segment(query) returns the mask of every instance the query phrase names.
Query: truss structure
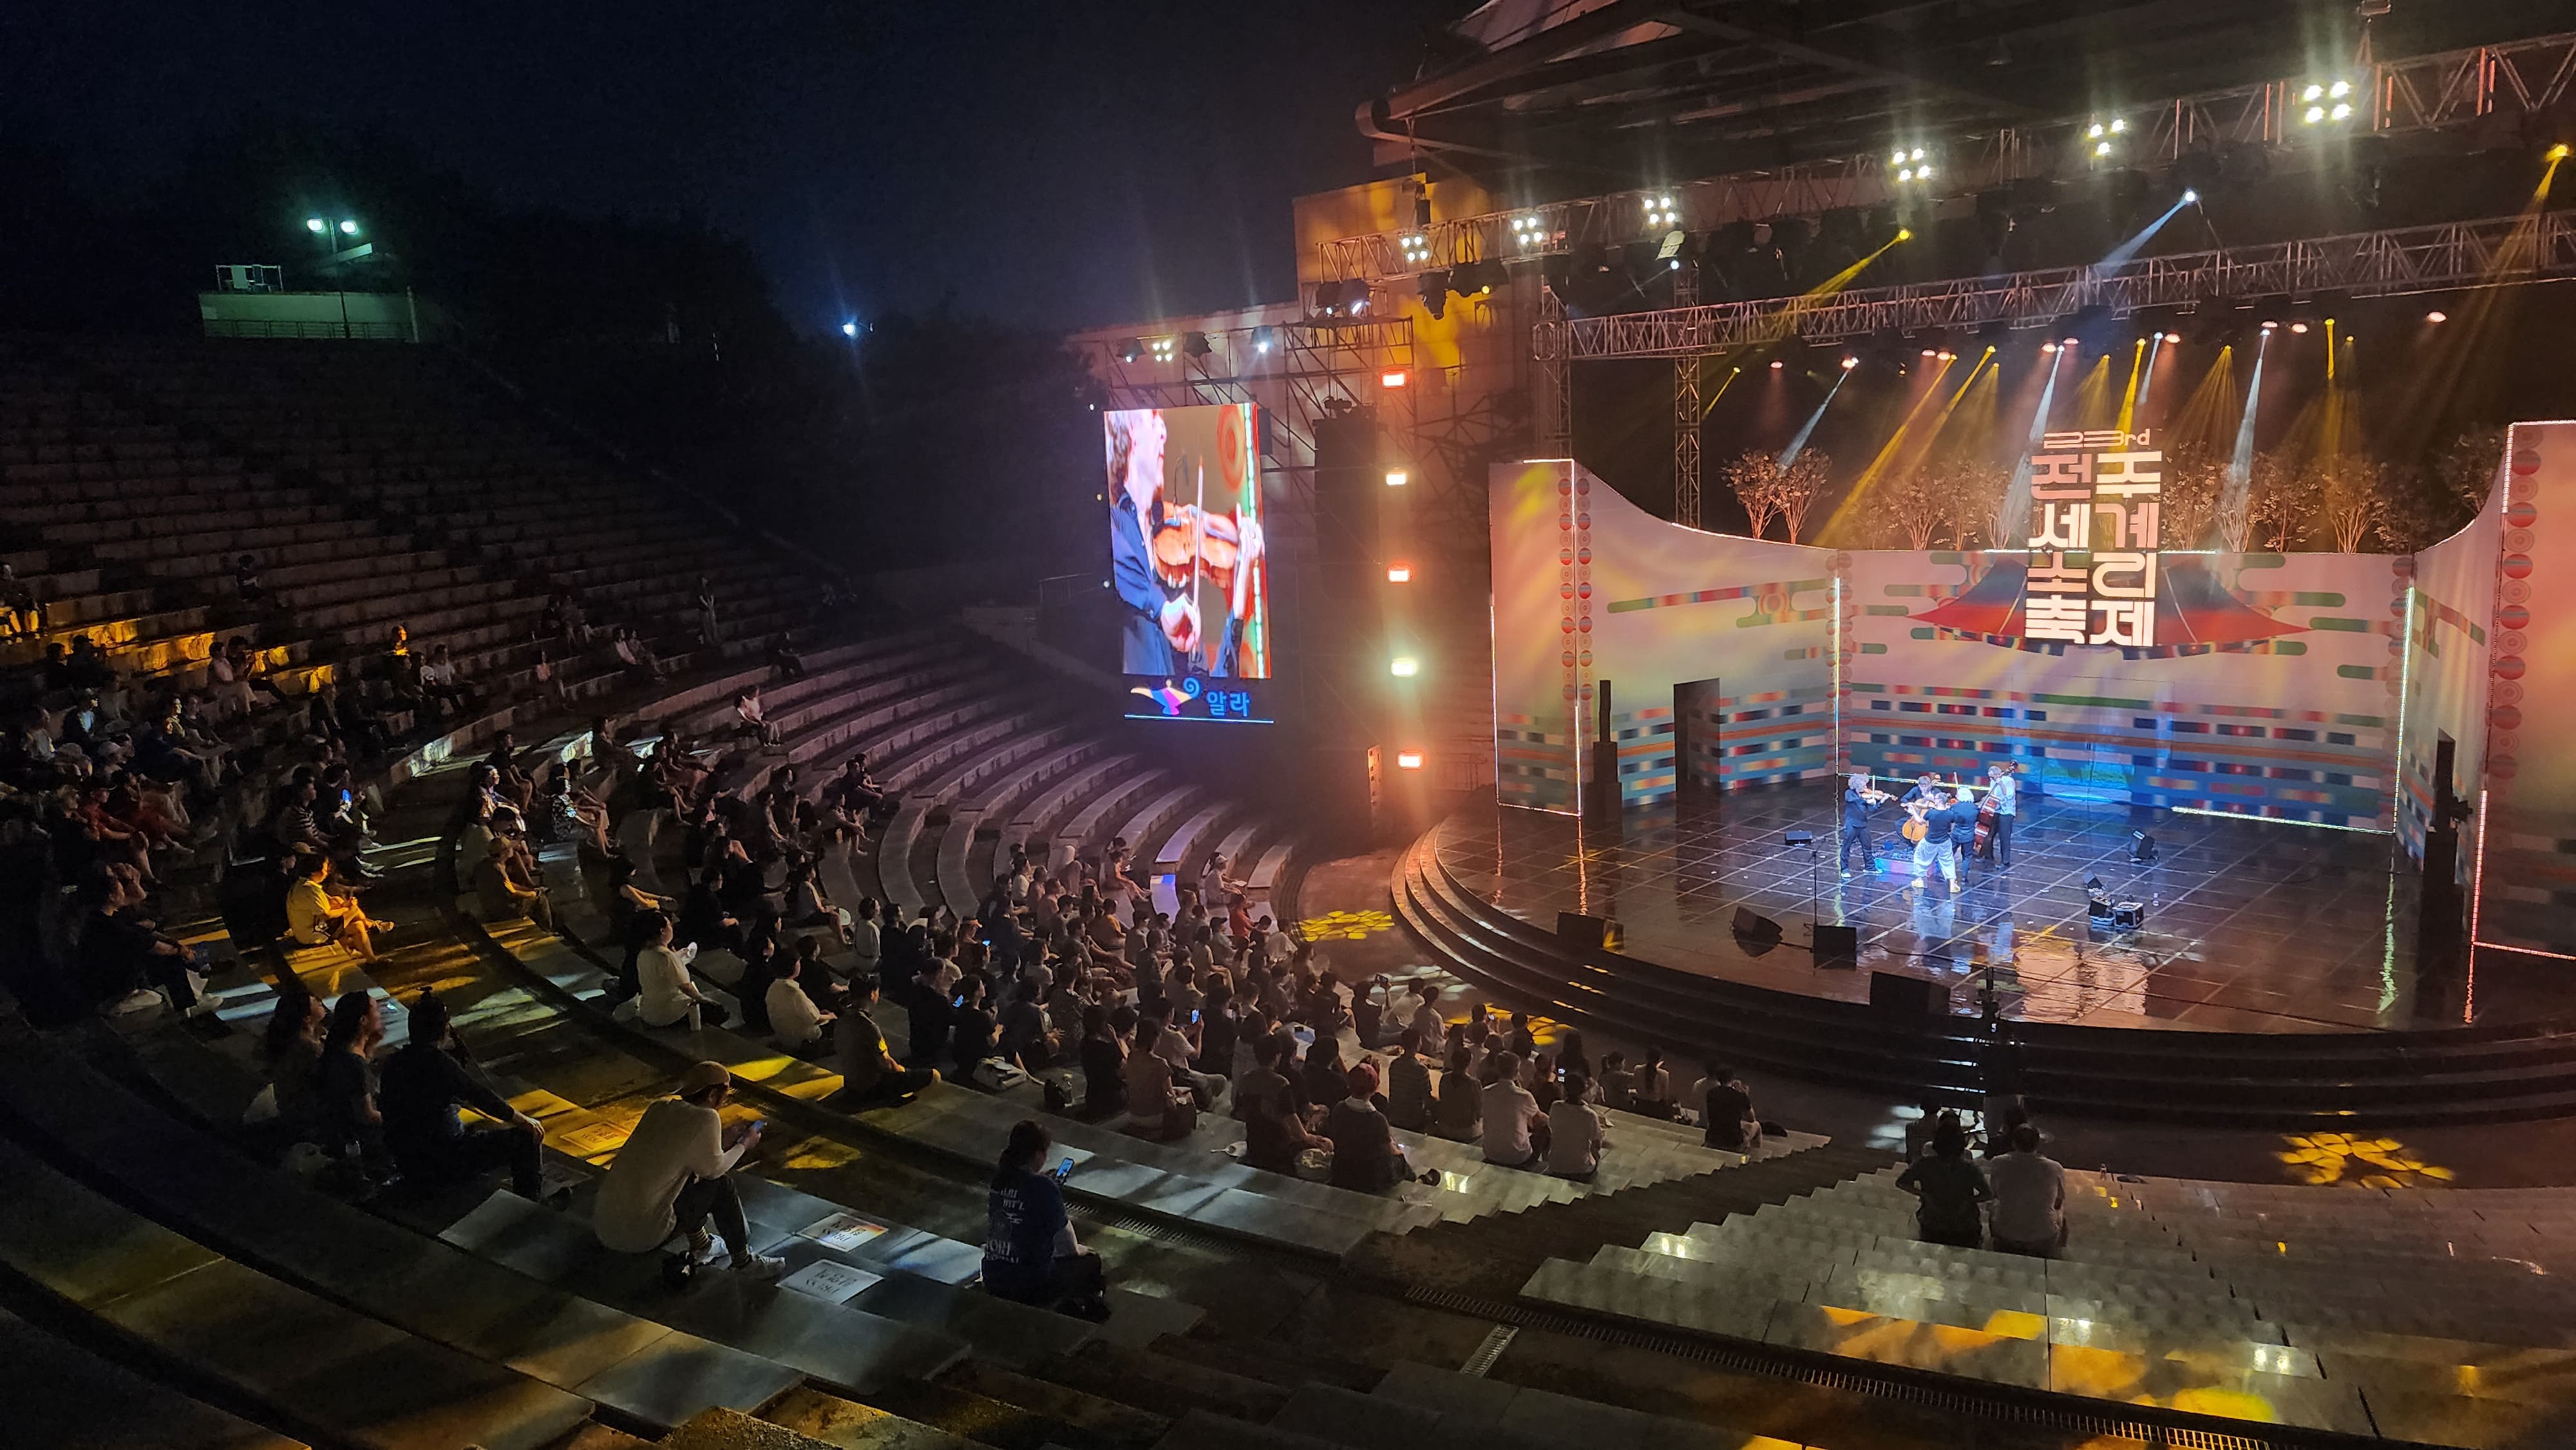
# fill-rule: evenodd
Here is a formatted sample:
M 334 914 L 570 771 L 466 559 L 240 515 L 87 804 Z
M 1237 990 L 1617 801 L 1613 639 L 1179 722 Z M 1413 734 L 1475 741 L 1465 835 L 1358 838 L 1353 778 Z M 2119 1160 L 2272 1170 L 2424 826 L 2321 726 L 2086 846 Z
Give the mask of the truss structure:
M 2151 307 L 2188 308 L 2209 301 L 2340 292 L 2359 298 L 2576 276 L 2576 209 L 2131 260 L 2117 266 L 2086 266 L 1883 288 L 1576 319 L 1556 327 L 1567 360 L 1699 356 L 1791 338 L 1830 341 L 1929 328 L 2038 327 L 2087 307 L 2118 314 Z
M 2111 161 L 2096 163 L 2088 128 L 2112 112 L 1995 129 L 1967 147 L 1953 146 L 1939 158 L 1944 180 L 1937 194 L 1892 184 L 1884 157 L 1876 152 L 1684 183 L 1652 192 L 1630 191 L 1436 222 L 1421 231 L 1364 234 L 1320 243 L 1321 276 L 1331 280 L 1388 280 L 1482 260 L 1527 260 L 1589 244 L 1617 245 L 1647 239 L 1645 202 L 1671 197 L 1684 231 L 1700 232 L 1727 224 L 1967 195 L 2028 177 L 2079 177 L 2098 164 L 2126 167 L 2168 165 L 2190 152 L 2244 146 L 2303 148 L 2353 131 L 2386 134 L 2463 127 L 2493 117 L 2552 111 L 2576 88 L 2576 32 L 2353 66 L 2356 103 L 2367 108 L 2346 126 L 2316 130 L 2299 124 L 2298 95 L 2308 76 L 2207 92 L 2121 109 L 2126 138 Z M 1406 237 L 1421 238 L 1407 261 Z

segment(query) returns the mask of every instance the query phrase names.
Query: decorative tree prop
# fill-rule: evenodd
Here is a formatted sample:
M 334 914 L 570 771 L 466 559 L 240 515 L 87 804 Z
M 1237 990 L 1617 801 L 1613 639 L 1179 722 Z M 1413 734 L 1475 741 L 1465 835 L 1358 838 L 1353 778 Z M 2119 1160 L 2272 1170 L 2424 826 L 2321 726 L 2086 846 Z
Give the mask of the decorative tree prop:
M 1770 520 L 1779 513 L 1778 480 L 1782 469 L 1777 455 L 1764 450 L 1750 450 L 1729 461 L 1723 468 L 1723 477 L 1738 498 L 1748 517 L 1749 534 L 1757 539 L 1766 533 Z

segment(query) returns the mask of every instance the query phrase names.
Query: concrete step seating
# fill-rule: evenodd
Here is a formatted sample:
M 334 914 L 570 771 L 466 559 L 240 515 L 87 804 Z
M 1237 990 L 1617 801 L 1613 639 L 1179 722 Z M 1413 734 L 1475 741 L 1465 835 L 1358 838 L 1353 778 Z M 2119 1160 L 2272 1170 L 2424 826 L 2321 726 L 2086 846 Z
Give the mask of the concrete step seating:
M 1016 758 L 953 806 L 940 838 L 936 880 L 949 908 L 964 917 L 989 895 L 995 884 L 991 850 L 977 847 L 1002 838 L 1003 826 L 1020 801 L 1086 763 L 1102 757 L 1107 747 L 1086 733 Z
M 0 1401 L 8 1404 L 11 1436 L 26 1445 L 81 1445 L 107 1447 L 185 1446 L 214 1450 L 303 1450 L 303 1442 L 280 1435 L 39 1328 L 0 1309 Z
M 0 1142 L 0 1168 L 11 1188 L 0 1196 L 0 1263 L 38 1290 L 116 1332 L 140 1351 L 257 1404 L 310 1440 L 391 1450 L 445 1450 L 472 1443 L 494 1450 L 540 1450 L 588 1421 L 594 1401 L 525 1371 L 465 1353 L 236 1262 L 77 1183 L 12 1143 Z M 615 1363 L 581 1365 L 576 1354 L 564 1366 L 613 1376 Z M 420 1291 L 435 1303 L 435 1286 Z

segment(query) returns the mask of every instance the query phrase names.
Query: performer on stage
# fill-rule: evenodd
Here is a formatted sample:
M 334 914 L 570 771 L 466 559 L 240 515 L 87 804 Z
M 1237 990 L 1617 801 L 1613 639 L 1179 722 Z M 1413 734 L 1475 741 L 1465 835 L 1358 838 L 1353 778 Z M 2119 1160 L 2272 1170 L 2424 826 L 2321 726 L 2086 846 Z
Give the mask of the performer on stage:
M 1919 888 L 1927 885 L 1931 868 L 1937 863 L 1948 886 L 1954 894 L 1958 889 L 1958 860 L 1952 847 L 1949 814 L 1952 797 L 1927 777 L 1905 804 L 1912 822 L 1923 827 L 1913 849 L 1914 885 Z
M 1995 810 L 1991 819 L 1990 849 L 1998 866 L 2007 870 L 2012 865 L 2011 844 L 2016 815 L 2018 791 L 2014 765 L 1998 762 L 1989 766 L 1989 791 Z
M 1853 874 L 1851 864 L 1855 849 L 1872 875 L 1881 870 L 1881 865 L 1869 827 L 1869 818 L 1872 810 L 1893 800 L 1891 795 L 1872 788 L 1870 772 L 1856 770 L 1849 777 L 1843 803 L 1839 857 L 1841 878 L 1848 880 Z

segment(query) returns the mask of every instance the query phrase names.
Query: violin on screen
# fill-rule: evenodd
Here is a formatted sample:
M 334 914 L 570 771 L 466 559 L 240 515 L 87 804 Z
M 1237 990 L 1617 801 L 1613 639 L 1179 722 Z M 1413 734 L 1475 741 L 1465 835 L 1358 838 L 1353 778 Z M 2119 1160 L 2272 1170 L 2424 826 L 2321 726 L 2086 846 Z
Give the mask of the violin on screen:
M 1240 532 L 1235 514 L 1217 514 L 1196 505 L 1185 504 L 1168 507 L 1150 542 L 1157 576 L 1168 588 L 1188 588 L 1200 572 L 1222 589 L 1231 589 L 1240 557 Z

